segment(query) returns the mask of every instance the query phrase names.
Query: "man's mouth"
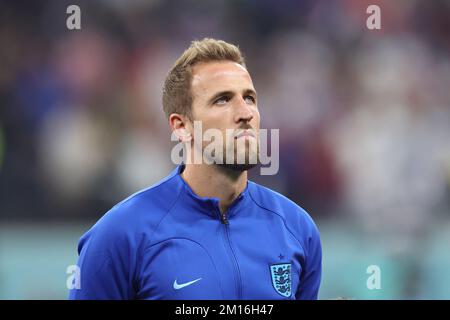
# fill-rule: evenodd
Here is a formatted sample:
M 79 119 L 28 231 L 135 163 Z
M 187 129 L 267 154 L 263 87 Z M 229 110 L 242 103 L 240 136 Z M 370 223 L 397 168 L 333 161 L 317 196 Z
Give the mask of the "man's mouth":
M 255 133 L 253 129 L 243 129 L 239 130 L 238 130 L 234 136 L 235 140 L 236 139 L 243 137 L 251 137 L 255 138 Z

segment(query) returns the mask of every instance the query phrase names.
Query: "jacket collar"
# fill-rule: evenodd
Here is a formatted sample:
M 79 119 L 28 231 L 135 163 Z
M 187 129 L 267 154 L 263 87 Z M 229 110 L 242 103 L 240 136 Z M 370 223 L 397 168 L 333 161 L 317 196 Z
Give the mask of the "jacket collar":
M 196 210 L 209 215 L 220 220 L 221 216 L 219 204 L 219 198 L 201 197 L 196 194 L 190 187 L 182 177 L 181 174 L 185 168 L 185 164 L 181 164 L 173 171 L 179 184 L 182 186 L 181 195 L 183 198 L 183 204 L 188 206 L 189 209 Z M 226 215 L 228 219 L 235 215 L 241 208 L 245 207 L 246 202 L 249 200 L 249 182 L 247 181 L 246 187 L 242 193 L 237 197 L 227 210 Z

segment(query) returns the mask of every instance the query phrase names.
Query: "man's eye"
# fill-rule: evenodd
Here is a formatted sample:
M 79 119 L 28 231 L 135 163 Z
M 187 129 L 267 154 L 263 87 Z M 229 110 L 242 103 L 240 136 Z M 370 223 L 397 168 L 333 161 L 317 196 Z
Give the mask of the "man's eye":
M 229 101 L 230 100 L 229 97 L 225 96 L 219 98 L 213 103 L 216 104 L 223 104 Z
M 255 103 L 256 101 L 254 97 L 252 96 L 248 96 L 250 95 L 244 97 L 246 102 L 249 103 L 249 102 L 251 103 Z

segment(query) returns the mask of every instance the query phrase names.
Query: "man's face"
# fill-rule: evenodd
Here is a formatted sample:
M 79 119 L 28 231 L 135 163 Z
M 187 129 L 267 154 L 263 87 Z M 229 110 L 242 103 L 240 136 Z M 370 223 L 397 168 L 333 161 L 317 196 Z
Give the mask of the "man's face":
M 253 86 L 252 80 L 247 70 L 239 64 L 229 61 L 216 61 L 218 62 L 197 63 L 192 70 L 191 92 L 193 97 L 192 110 L 193 120 L 202 122 L 203 133 L 209 129 L 219 129 L 222 134 L 224 147 L 219 156 L 226 166 L 240 171 L 247 170 L 256 165 L 249 163 L 250 156 L 255 157 L 258 152 L 258 138 L 260 122 L 260 117 L 257 105 L 256 91 Z M 226 157 L 227 153 L 235 154 L 233 164 Z M 245 164 L 237 164 L 238 157 L 245 157 Z M 231 139 L 225 139 L 227 128 L 231 135 Z M 202 151 L 210 143 L 202 142 Z

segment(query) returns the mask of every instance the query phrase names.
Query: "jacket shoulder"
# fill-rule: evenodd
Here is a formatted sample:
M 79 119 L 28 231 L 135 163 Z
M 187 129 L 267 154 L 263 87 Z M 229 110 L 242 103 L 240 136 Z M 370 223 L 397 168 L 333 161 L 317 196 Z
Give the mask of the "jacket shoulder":
M 259 207 L 279 216 L 285 222 L 286 226 L 294 235 L 298 239 L 304 239 L 318 236 L 318 230 L 314 221 L 308 212 L 296 203 L 285 196 L 273 190 L 253 182 L 248 182 L 251 183 L 250 194 L 252 199 Z
M 103 215 L 81 238 L 79 244 L 79 252 L 88 239 L 93 240 L 104 247 L 108 247 L 118 242 L 123 243 L 135 243 L 140 242 L 150 235 L 157 227 L 159 223 L 170 210 L 178 199 L 182 186 L 176 180 L 175 175 L 170 175 L 157 183 L 147 188 L 137 192 L 118 203 Z

